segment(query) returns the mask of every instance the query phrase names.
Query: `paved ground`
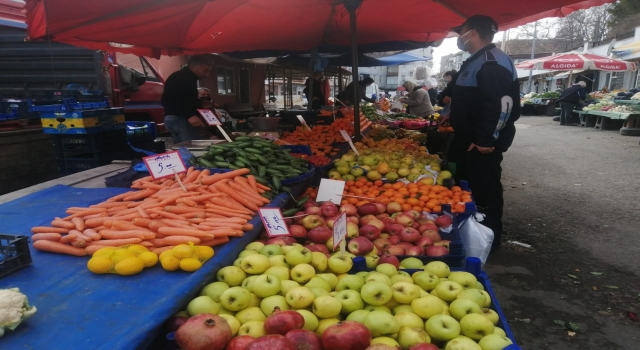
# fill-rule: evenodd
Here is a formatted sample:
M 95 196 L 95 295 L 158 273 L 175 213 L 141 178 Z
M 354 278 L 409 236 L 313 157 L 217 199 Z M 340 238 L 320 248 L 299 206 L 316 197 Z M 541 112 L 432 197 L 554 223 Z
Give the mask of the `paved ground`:
M 505 189 L 505 241 L 510 240 L 533 245 L 531 250 L 503 243 L 504 248 L 489 259 L 486 268 L 520 346 L 524 349 L 551 349 L 558 350 L 581 349 L 640 349 L 640 322 L 632 320 L 635 312 L 640 317 L 640 186 L 639 166 L 640 162 L 640 138 L 620 136 L 616 131 L 602 131 L 588 128 L 560 126 L 549 117 L 523 117 L 518 121 L 516 138 L 503 163 L 503 182 Z M 575 333 L 560 325 L 560 321 L 575 323 Z

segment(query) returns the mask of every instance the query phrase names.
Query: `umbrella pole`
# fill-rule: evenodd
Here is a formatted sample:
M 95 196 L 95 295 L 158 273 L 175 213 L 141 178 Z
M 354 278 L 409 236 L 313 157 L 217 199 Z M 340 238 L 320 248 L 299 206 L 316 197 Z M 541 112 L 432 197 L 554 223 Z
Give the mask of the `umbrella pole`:
M 352 57 L 352 78 L 354 93 L 354 99 L 357 101 L 352 101 L 354 109 L 354 131 L 355 141 L 357 142 L 361 140 L 360 122 L 360 110 L 359 105 L 361 98 L 359 83 L 358 61 L 357 26 L 356 19 L 357 21 L 356 10 L 361 6 L 361 0 L 346 0 L 344 6 L 348 9 L 350 16 L 351 53 Z
M 569 75 L 568 86 L 569 87 L 573 85 L 572 79 L 573 75 L 573 70 L 571 70 Z
M 307 98 L 308 104 L 308 111 L 312 111 L 312 103 L 314 94 L 313 83 L 314 68 L 315 60 L 314 55 L 314 51 L 313 48 L 311 52 L 310 65 L 310 74 L 308 80 L 309 84 L 308 89 L 308 94 Z

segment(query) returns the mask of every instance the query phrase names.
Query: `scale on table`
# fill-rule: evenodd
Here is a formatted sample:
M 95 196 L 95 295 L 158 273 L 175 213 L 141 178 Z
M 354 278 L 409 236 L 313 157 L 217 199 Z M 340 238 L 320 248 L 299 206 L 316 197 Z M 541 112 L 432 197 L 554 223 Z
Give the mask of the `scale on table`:
M 280 131 L 253 131 L 249 133 L 248 136 L 257 136 L 262 137 L 267 139 L 276 138 L 280 138 Z
M 267 138 L 273 137 L 274 138 L 279 138 L 282 131 L 277 128 L 281 118 L 277 117 L 253 117 L 248 119 L 248 123 L 251 128 L 251 132 L 248 133 L 248 136 L 257 136 Z

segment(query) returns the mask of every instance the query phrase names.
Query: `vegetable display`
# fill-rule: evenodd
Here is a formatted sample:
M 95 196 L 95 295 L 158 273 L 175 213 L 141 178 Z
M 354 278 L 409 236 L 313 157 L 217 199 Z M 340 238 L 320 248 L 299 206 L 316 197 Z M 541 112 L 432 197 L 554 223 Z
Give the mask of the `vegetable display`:
M 19 326 L 21 322 L 33 316 L 36 312 L 37 308 L 29 305 L 27 296 L 20 292 L 19 288 L 11 288 L 9 289 L 4 289 L 0 290 L 0 337 L 2 337 L 7 329 L 10 330 L 14 330 Z

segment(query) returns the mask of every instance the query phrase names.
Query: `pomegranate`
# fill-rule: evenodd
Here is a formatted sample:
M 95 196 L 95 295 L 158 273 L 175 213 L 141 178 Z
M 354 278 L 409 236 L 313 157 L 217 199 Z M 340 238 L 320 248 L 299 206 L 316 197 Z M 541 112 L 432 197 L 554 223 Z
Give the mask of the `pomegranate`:
M 210 314 L 199 314 L 188 319 L 175 333 L 175 340 L 177 345 L 184 350 L 198 350 L 223 349 L 232 338 L 232 330 L 226 320 L 216 315 Z
M 297 350 L 322 350 L 321 339 L 317 334 L 311 331 L 304 329 L 296 329 L 288 332 L 285 336 L 288 340 L 292 342 Z
M 353 321 L 340 321 L 339 323 L 329 326 L 324 332 L 322 336 L 322 345 L 324 349 L 337 350 L 364 350 L 371 344 L 371 333 L 369 329 L 361 323 Z
M 245 350 L 255 339 L 254 337 L 247 335 L 242 335 L 240 336 L 235 337 L 226 345 L 228 346 L 224 349 L 227 350 Z
M 284 335 L 288 332 L 295 329 L 302 329 L 305 323 L 304 317 L 298 312 L 291 310 L 281 311 L 279 307 L 276 306 L 272 314 L 268 316 L 264 322 L 264 329 L 267 334 L 277 334 Z
M 256 339 L 245 348 L 245 350 L 297 350 L 294 344 L 285 337 L 285 336 L 277 334 L 269 334 Z

